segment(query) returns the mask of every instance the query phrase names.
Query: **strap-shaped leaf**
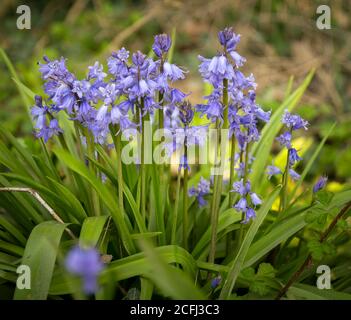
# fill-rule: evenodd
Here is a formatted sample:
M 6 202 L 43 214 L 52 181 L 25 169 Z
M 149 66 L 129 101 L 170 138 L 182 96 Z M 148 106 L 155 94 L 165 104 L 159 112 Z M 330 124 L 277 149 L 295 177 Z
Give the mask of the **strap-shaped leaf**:
M 48 294 L 60 242 L 63 233 L 68 224 L 62 224 L 55 221 L 46 221 L 36 226 L 33 230 L 27 242 L 25 250 L 23 255 L 21 264 L 29 266 L 31 273 L 31 289 L 22 289 L 16 288 L 15 292 L 14 299 L 19 300 L 42 300 L 46 299 Z

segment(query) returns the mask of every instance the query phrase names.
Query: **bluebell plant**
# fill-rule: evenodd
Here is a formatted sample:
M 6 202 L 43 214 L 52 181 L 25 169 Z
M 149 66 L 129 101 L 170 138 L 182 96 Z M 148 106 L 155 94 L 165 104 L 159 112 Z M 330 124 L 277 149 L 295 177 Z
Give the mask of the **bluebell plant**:
M 218 33 L 219 51 L 211 58 L 199 57 L 199 72 L 202 78 L 210 87 L 210 91 L 200 103 L 189 103 L 190 92 L 179 90 L 178 82 L 184 80 L 188 72 L 185 68 L 173 63 L 169 53 L 173 44 L 170 36 L 166 34 L 155 35 L 150 56 L 138 51 L 131 54 L 125 47 L 113 52 L 107 60 L 107 69 L 99 61 L 89 66 L 85 76 L 81 79 L 68 69 L 66 58 L 52 60 L 45 56 L 38 66 L 44 83 L 45 97 L 37 96 L 31 111 L 34 122 L 35 135 L 46 143 L 56 137 L 66 152 L 70 150 L 63 136 L 66 129 L 60 120 L 63 113 L 71 122 L 78 151 L 77 155 L 91 175 L 88 180 L 98 185 L 102 179 L 104 186 L 116 181 L 118 205 L 112 209 L 117 212 L 118 245 L 114 249 L 121 255 L 135 253 L 134 239 L 125 245 L 123 235 L 138 232 L 155 238 L 155 243 L 180 245 L 187 250 L 191 249 L 189 235 L 193 235 L 196 243 L 198 235 L 190 232 L 197 219 L 191 215 L 195 206 L 205 212 L 211 227 L 205 237 L 210 237 L 206 254 L 201 256 L 212 267 L 216 259 L 219 231 L 218 227 L 220 215 L 224 210 L 238 216 L 241 224 L 233 232 L 227 232 L 226 250 L 228 256 L 236 254 L 242 244 L 245 232 L 257 215 L 257 209 L 265 203 L 252 177 L 256 154 L 251 150 L 259 144 L 263 128 L 271 119 L 271 111 L 264 110 L 256 100 L 257 85 L 253 74 L 246 75 L 240 70 L 247 60 L 237 52 L 241 36 L 230 28 L 226 28 Z M 293 135 L 296 130 L 303 129 L 307 130 L 308 122 L 286 110 L 281 120 L 284 130 L 276 139 L 286 150 L 287 158 L 284 170 L 272 164 L 265 169 L 268 179 L 279 174 L 282 178 L 280 211 L 286 210 L 289 179 L 297 180 L 301 177 L 296 171 L 296 166 L 302 159 L 293 144 Z M 104 267 L 99 254 L 100 248 L 85 248 L 76 246 L 68 252 L 65 262 L 66 270 L 82 278 L 84 293 L 89 294 L 98 291 L 98 277 Z M 220 170 L 197 176 L 190 149 L 203 148 L 207 141 L 210 129 L 216 129 L 215 146 L 211 151 Z M 155 141 L 150 141 L 157 130 L 167 132 L 171 139 L 163 144 L 170 163 L 155 163 L 150 167 L 148 149 L 155 150 Z M 84 207 L 90 216 L 104 215 L 104 206 L 98 201 L 108 191 L 96 189 L 88 191 L 88 200 Z M 127 144 L 129 135 L 136 136 L 137 153 L 135 166 L 130 170 L 123 162 L 123 147 Z M 209 286 L 213 291 L 222 285 L 221 275 L 212 276 L 209 271 Z M 327 178 L 322 176 L 313 187 L 313 194 L 326 187 Z M 198 118 L 206 118 L 201 126 L 196 124 Z M 171 157 L 178 159 L 176 167 L 172 166 Z M 175 174 L 177 182 L 175 188 L 171 182 Z M 182 208 L 182 219 L 178 218 L 178 208 Z M 234 238 L 236 242 L 236 251 L 231 247 Z M 72 182 L 77 184 L 77 178 L 73 175 Z M 229 284 L 224 282 L 225 291 Z M 195 201 L 188 201 L 191 196 Z

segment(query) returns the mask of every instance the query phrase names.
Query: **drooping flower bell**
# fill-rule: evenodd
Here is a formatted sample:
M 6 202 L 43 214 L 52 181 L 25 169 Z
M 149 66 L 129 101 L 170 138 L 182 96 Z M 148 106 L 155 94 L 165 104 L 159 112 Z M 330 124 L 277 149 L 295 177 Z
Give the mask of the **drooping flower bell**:
M 101 259 L 98 251 L 94 248 L 83 248 L 79 246 L 75 246 L 74 248 L 70 250 L 66 257 L 65 262 L 65 266 L 67 271 L 82 278 L 83 284 L 83 291 L 87 294 L 91 294 L 95 293 L 98 289 L 98 284 L 97 279 L 99 275 L 103 268 L 103 263 Z
M 199 207 L 203 207 L 207 205 L 207 201 L 203 198 L 210 193 L 210 181 L 207 180 L 202 177 L 201 177 L 199 182 L 197 186 L 195 187 L 191 187 L 188 191 L 188 195 L 191 196 L 195 196 L 197 199 L 199 206 Z
M 315 193 L 324 188 L 328 180 L 328 177 L 326 176 L 321 176 L 316 183 L 313 188 L 313 193 Z
M 152 46 L 152 48 L 157 57 L 160 58 L 164 55 L 162 54 L 167 54 L 171 46 L 172 42 L 171 43 L 171 38 L 169 35 L 165 34 L 159 34 L 154 37 L 154 42 Z

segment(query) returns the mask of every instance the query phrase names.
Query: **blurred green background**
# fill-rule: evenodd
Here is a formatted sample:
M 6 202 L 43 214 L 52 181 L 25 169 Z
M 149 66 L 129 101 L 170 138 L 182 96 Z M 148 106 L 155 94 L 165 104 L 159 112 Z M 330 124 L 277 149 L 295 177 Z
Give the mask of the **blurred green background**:
M 178 85 L 185 91 L 192 92 L 191 100 L 196 103 L 201 101 L 204 89 L 197 71 L 198 62 L 197 55 L 209 56 L 215 54 L 217 49 L 217 31 L 226 26 L 231 26 L 243 36 L 237 51 L 248 59 L 243 71 L 247 74 L 253 72 L 257 80 L 259 101 L 265 109 L 274 109 L 284 97 L 289 80 L 292 75 L 296 85 L 313 67 L 317 70 L 313 81 L 298 108 L 298 112 L 312 123 L 307 135 L 317 144 L 334 121 L 339 122 L 310 173 L 309 180 L 314 181 L 319 174 L 327 174 L 332 182 L 329 187 L 336 191 L 350 186 L 351 142 L 351 61 L 351 1 L 338 1 L 226 0 L 207 1 L 201 0 L 179 1 L 175 0 L 151 1 L 55 0 L 23 1 L 1 0 L 0 11 L 0 44 L 13 63 L 21 81 L 36 93 L 42 94 L 41 81 L 37 63 L 45 53 L 51 58 L 66 57 L 70 69 L 81 75 L 85 74 L 86 67 L 98 59 L 103 62 L 112 51 L 124 46 L 132 51 L 140 49 L 147 54 L 150 50 L 154 34 L 176 30 L 176 43 L 174 61 L 190 70 L 187 79 Z M 5 64 L 0 60 L 0 120 L 11 132 L 27 141 L 31 140 L 31 125 L 23 102 Z M 331 30 L 319 30 L 316 26 L 316 9 L 321 4 L 330 5 L 332 22 Z M 24 3 L 31 8 L 31 30 L 18 30 L 16 26 L 16 8 Z M 307 162 L 313 148 L 303 156 Z

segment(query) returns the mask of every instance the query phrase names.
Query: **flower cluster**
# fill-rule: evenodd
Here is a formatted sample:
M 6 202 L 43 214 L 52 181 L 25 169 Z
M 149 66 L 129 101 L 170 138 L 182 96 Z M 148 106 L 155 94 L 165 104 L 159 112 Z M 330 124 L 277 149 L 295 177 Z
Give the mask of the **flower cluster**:
M 48 57 L 44 57 L 39 69 L 45 82 L 44 90 L 52 104 L 48 106 L 43 106 L 41 97 L 36 97 L 36 104 L 32 109 L 32 114 L 36 123 L 35 127 L 37 137 L 42 137 L 46 141 L 53 136 L 62 132 L 54 115 L 61 111 L 66 111 L 72 121 L 76 121 L 79 127 L 88 129 L 94 137 L 96 143 L 106 144 L 110 133 L 110 125 L 115 126 L 120 130 L 133 129 L 141 127 L 141 119 L 146 115 L 154 116 L 154 111 L 162 106 L 166 116 L 165 123 L 172 124 L 176 107 L 186 96 L 182 91 L 171 87 L 170 83 L 184 78 L 185 71 L 167 61 L 167 53 L 171 45 L 171 40 L 168 35 L 162 34 L 155 37 L 153 49 L 159 59 L 155 61 L 139 51 L 131 55 L 125 48 L 113 53 L 107 60 L 108 72 L 103 72 L 103 66 L 98 62 L 88 68 L 87 76 L 81 80 L 68 70 L 65 58 L 51 61 Z M 162 100 L 159 99 L 158 93 L 162 93 Z M 47 123 L 47 117 L 51 120 Z
M 236 204 L 235 204 L 234 208 L 245 215 L 245 219 L 241 223 L 248 223 L 250 219 L 256 218 L 256 216 L 254 208 L 259 205 L 263 203 L 257 194 L 251 191 L 251 183 L 248 181 L 244 182 L 242 178 L 240 181 L 234 182 L 232 192 L 239 194 L 240 198 Z
M 221 49 L 215 56 L 210 59 L 199 56 L 200 63 L 199 70 L 204 80 L 212 85 L 213 89 L 210 95 L 205 97 L 206 103 L 193 106 L 186 100 L 187 94 L 173 87 L 173 82 L 184 79 L 186 71 L 168 60 L 168 53 L 172 44 L 170 36 L 164 34 L 156 35 L 152 47 L 156 58 L 152 59 L 139 51 L 132 54 L 124 48 L 112 53 L 107 62 L 108 71 L 104 72 L 103 65 L 98 62 L 88 68 L 85 78 L 79 79 L 67 69 L 65 58 L 53 61 L 45 57 L 39 69 L 45 82 L 44 90 L 52 104 L 43 106 L 42 99 L 38 97 L 32 110 L 37 137 L 43 137 L 46 142 L 51 137 L 62 132 L 55 117 L 58 112 L 66 112 L 74 123 L 83 140 L 91 141 L 90 136 L 94 138 L 95 143 L 104 144 L 111 142 L 111 135 L 130 129 L 143 131 L 143 119 L 150 119 L 153 124 L 159 123 L 160 128 L 171 129 L 173 140 L 168 146 L 168 156 L 180 149 L 185 150 L 180 160 L 180 168 L 189 169 L 187 148 L 192 145 L 200 145 L 204 142 L 208 126 L 190 126 L 196 111 L 202 115 L 206 115 L 209 120 L 217 123 L 217 129 L 223 127 L 229 130 L 229 138 L 235 139 L 239 148 L 234 165 L 237 177 L 250 183 L 247 176 L 250 171 L 249 167 L 253 159 L 249 154 L 249 144 L 258 140 L 260 136 L 258 121 L 268 122 L 270 118 L 270 111 L 266 112 L 256 102 L 256 85 L 253 75 L 245 76 L 239 69 L 247 61 L 235 51 L 241 38 L 229 27 L 217 33 Z M 246 214 L 245 222 L 254 216 L 254 208 L 259 202 L 253 202 L 253 206 L 247 205 L 244 209 L 242 201 L 234 207 Z M 200 205 L 204 205 L 203 192 L 210 188 L 203 184 L 201 191 L 193 189 L 191 194 L 197 197 Z M 294 129 L 304 125 L 293 119 L 293 125 Z M 296 154 L 291 151 L 291 159 L 298 159 Z
M 31 112 L 33 119 L 35 123 L 36 135 L 38 138 L 42 138 L 46 143 L 52 136 L 57 134 L 62 133 L 62 129 L 59 126 L 57 120 L 53 118 L 53 115 L 56 111 L 54 107 L 49 108 L 48 106 L 44 106 L 42 101 L 42 97 L 38 96 L 35 96 L 35 106 L 33 106 Z M 48 123 L 47 115 L 51 119 Z
M 306 131 L 309 123 L 298 115 L 292 114 L 286 110 L 285 111 L 282 118 L 282 122 L 286 129 L 281 135 L 276 138 L 277 141 L 288 150 L 288 157 L 287 161 L 288 163 L 287 167 L 289 171 L 289 175 L 290 175 L 292 179 L 297 180 L 301 177 L 293 168 L 294 165 L 302 159 L 298 154 L 298 152 L 292 145 L 292 132 L 302 128 L 304 128 Z M 268 173 L 269 178 L 274 175 L 282 173 L 281 170 L 273 165 L 268 166 L 267 175 Z
M 97 283 L 97 278 L 99 274 L 103 268 L 103 263 L 101 259 L 98 251 L 94 248 L 84 248 L 77 246 L 70 251 L 66 257 L 65 264 L 67 271 L 73 274 L 81 277 L 83 281 L 83 289 L 86 294 L 91 294 L 96 292 L 98 288 Z
M 195 196 L 197 199 L 198 203 L 200 207 L 203 207 L 207 205 L 207 201 L 203 198 L 210 193 L 210 181 L 207 180 L 202 177 L 201 177 L 199 182 L 197 186 L 195 188 L 194 186 L 189 189 L 188 191 L 188 195 L 191 196 Z
M 246 60 L 236 52 L 236 48 L 240 40 L 240 35 L 235 34 L 231 28 L 227 28 L 218 33 L 218 38 L 222 47 L 218 54 L 211 59 L 209 59 L 199 56 L 200 64 L 199 70 L 205 82 L 209 82 L 213 87 L 212 93 L 205 97 L 208 103 L 197 106 L 197 110 L 213 122 L 225 124 L 225 129 L 229 129 L 229 137 L 233 139 L 235 138 L 238 143 L 239 149 L 236 159 L 239 159 L 236 169 L 238 177 L 247 179 L 246 175 L 250 172 L 249 166 L 253 160 L 248 153 L 248 147 L 250 143 L 259 140 L 260 133 L 257 125 L 259 121 L 268 122 L 270 118 L 271 111 L 266 112 L 257 104 L 255 91 L 256 87 L 255 79 L 252 74 L 247 77 L 238 69 L 242 67 Z M 246 206 L 243 202 L 245 197 L 233 207 L 246 214 L 245 222 L 254 217 L 255 213 L 253 208 Z
M 268 123 L 270 116 L 270 112 L 265 112 L 256 102 L 256 96 L 255 91 L 256 87 L 255 80 L 252 74 L 246 78 L 239 69 L 246 60 L 235 51 L 236 47 L 240 40 L 240 35 L 236 35 L 231 28 L 226 28 L 218 34 L 219 41 L 222 46 L 222 50 L 213 58 L 209 59 L 199 56 L 201 63 L 199 69 L 204 81 L 208 82 L 213 85 L 213 90 L 210 95 L 205 97 L 207 100 L 207 104 L 201 104 L 196 107 L 200 112 L 213 122 L 217 120 L 224 121 L 224 112 L 227 107 L 228 115 L 230 135 L 235 134 L 241 148 L 244 148 L 245 144 L 253 141 L 257 141 L 259 137 L 257 126 L 258 119 Z M 223 93 L 226 89 L 228 96 L 228 106 L 223 106 Z

